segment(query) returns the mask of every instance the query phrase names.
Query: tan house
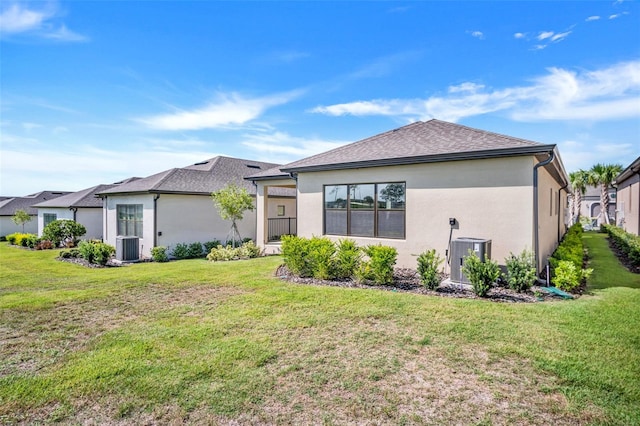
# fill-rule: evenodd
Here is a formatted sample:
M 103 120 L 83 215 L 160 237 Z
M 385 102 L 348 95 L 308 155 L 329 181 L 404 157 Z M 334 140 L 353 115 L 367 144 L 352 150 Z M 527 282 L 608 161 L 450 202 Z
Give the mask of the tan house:
M 411 124 L 249 177 L 258 187 L 257 212 L 257 241 L 269 251 L 278 251 L 278 245 L 270 239 L 266 198 L 276 187 L 293 187 L 297 188 L 298 235 L 307 237 L 324 235 L 332 239 L 351 238 L 361 245 L 382 244 L 396 247 L 399 253 L 397 266 L 416 268 L 416 255 L 427 249 L 435 248 L 443 258 L 447 255 L 452 239 L 464 237 L 491 240 L 491 257 L 504 265 L 504 258 L 527 248 L 535 252 L 539 269 L 543 268 L 566 230 L 566 214 L 568 177 L 556 147 L 436 120 Z
M 152 247 L 163 246 L 173 248 L 180 243 L 204 242 L 216 240 L 227 241 L 231 223 L 221 219 L 214 205 L 210 194 L 232 183 L 247 189 L 249 193 L 255 195 L 257 189 L 243 177 L 278 165 L 248 160 L 219 156 L 182 168 L 175 168 L 111 188 L 97 193 L 103 200 L 103 228 L 104 241 L 118 248 L 118 237 L 138 237 L 138 254 L 143 257 L 150 257 Z M 271 214 L 277 217 L 279 213 L 295 216 L 295 191 L 282 189 L 271 194 L 267 203 Z M 255 212 L 247 212 L 243 220 L 237 224 L 242 238 L 256 238 L 256 221 Z
M 616 178 L 615 183 L 617 187 L 617 225 L 621 227 L 626 231 L 640 236 L 640 156 L 634 161 Z

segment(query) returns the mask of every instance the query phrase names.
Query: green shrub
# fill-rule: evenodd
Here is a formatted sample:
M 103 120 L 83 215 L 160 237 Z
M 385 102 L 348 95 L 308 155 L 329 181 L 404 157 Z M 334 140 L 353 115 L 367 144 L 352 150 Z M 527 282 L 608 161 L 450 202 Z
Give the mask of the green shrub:
M 59 257 L 62 258 L 66 259 L 73 258 L 81 258 L 82 256 L 80 252 L 77 248 L 72 248 L 74 249 L 64 250 L 60 251 Z
M 417 260 L 418 264 L 417 270 L 420 280 L 425 287 L 432 290 L 438 287 L 440 281 L 439 276 L 438 269 L 444 260 L 437 253 L 435 249 L 427 250 L 419 255 Z
M 8 234 L 6 237 L 6 239 L 10 245 L 16 245 L 16 242 L 17 236 L 20 234 L 16 233 L 11 233 L 13 234 Z
M 36 250 L 49 250 L 54 248 L 54 246 L 52 242 L 48 240 L 39 240 L 39 241 L 35 247 Z
M 555 276 L 552 282 L 558 288 L 565 291 L 572 291 L 578 288 L 582 282 L 590 276 L 593 270 L 591 269 L 585 269 L 577 268 L 573 262 L 567 261 L 560 261 L 557 268 L 556 267 Z
M 250 240 L 242 244 L 238 249 L 238 257 L 243 258 L 254 258 L 258 257 L 262 254 L 262 250 L 257 246 L 255 244 L 252 240 Z
M 621 228 L 611 225 L 603 225 L 602 228 L 609 236 L 614 245 L 626 255 L 634 266 L 640 266 L 640 236 L 634 235 L 625 231 Z
M 23 240 L 27 238 L 31 235 L 33 235 L 34 234 L 21 233 L 17 232 L 12 234 L 7 235 L 7 241 L 9 241 L 9 243 L 13 245 L 27 247 L 26 242 L 23 245 Z
M 167 251 L 167 247 L 161 246 L 156 246 L 151 249 L 151 252 L 152 260 L 156 262 L 167 262 L 170 260 L 169 259 Z
M 240 248 L 234 248 L 230 245 L 225 246 L 219 245 L 219 246 L 211 250 L 207 256 L 207 260 L 214 261 L 228 261 L 240 258 L 239 257 Z
M 309 240 L 308 264 L 313 277 L 319 279 L 331 279 L 335 277 L 334 261 L 333 257 L 336 251 L 336 246 L 332 241 L 325 237 L 314 237 Z
M 342 279 L 352 277 L 357 269 L 362 256 L 362 252 L 355 242 L 355 241 L 348 239 L 343 239 L 338 242 L 335 256 L 334 269 L 336 278 L 340 278 Z
M 394 267 L 397 257 L 397 250 L 392 247 L 380 245 L 370 245 L 362 250 L 368 258 L 362 261 L 356 272 L 356 278 L 360 281 L 373 281 L 373 283 L 380 285 L 384 285 L 393 283 L 393 277 Z
M 86 234 L 86 229 L 83 225 L 71 220 L 60 219 L 62 220 L 55 220 L 51 222 L 43 228 L 42 238 L 50 241 L 57 247 L 61 245 L 61 243 L 67 243 L 67 242 L 75 244 L 77 242 L 78 238 Z
M 488 293 L 493 283 L 497 280 L 500 275 L 500 270 L 498 264 L 485 256 L 485 260 L 483 263 L 480 259 L 472 250 L 469 250 L 469 255 L 464 258 L 462 271 L 468 278 L 472 285 L 475 294 L 481 297 L 485 297 Z
M 282 252 L 285 264 L 290 271 L 294 274 L 303 277 L 309 277 L 313 276 L 313 272 L 310 266 L 309 257 L 310 247 L 310 240 L 305 238 L 291 235 L 282 236 Z
M 82 257 L 90 263 L 102 265 L 104 266 L 115 253 L 115 247 L 99 241 L 90 241 L 84 240 L 79 243 L 78 248 L 77 248 Z
M 20 244 L 23 247 L 32 248 L 33 250 L 37 244 L 39 240 L 36 234 L 22 234 L 22 238 Z
M 204 243 L 203 244 L 204 248 L 204 252 L 208 254 L 209 253 L 210 253 L 212 249 L 217 248 L 222 243 L 218 240 L 211 240 L 213 241 L 208 241 Z
M 195 258 L 200 258 L 204 256 L 203 247 L 201 243 L 199 242 L 193 242 L 188 245 L 188 249 L 187 252 L 188 258 L 192 259 Z
M 174 248 L 172 251 L 172 256 L 177 259 L 179 260 L 183 259 L 187 259 L 189 255 L 189 247 L 187 244 L 183 243 L 178 243 Z
M 535 264 L 535 258 L 533 252 L 524 249 L 523 252 L 518 255 L 511 253 L 510 257 L 505 259 L 507 271 L 505 275 L 505 278 L 510 288 L 519 292 L 527 290 L 532 286 L 536 279 L 537 274 Z

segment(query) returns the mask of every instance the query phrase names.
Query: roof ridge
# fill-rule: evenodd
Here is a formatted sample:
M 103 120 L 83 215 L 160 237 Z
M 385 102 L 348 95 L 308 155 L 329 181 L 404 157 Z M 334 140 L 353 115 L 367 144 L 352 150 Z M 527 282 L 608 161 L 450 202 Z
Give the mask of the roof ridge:
M 476 133 L 481 133 L 481 134 L 497 136 L 509 139 L 527 143 L 533 145 L 540 145 L 541 143 L 530 140 L 491 131 L 476 128 L 457 123 L 453 123 L 440 120 L 436 119 L 432 119 L 428 121 L 434 121 L 443 124 L 448 125 L 457 126 Z
M 167 170 L 165 175 L 154 185 L 149 190 L 153 190 L 158 188 L 163 183 L 171 176 L 176 173 L 177 170 L 181 170 L 178 168 L 174 168 Z

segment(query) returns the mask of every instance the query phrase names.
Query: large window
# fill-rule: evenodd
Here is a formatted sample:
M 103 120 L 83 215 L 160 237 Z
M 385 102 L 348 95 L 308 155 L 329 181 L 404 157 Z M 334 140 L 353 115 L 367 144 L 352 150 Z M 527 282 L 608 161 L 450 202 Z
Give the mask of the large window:
M 120 236 L 134 236 L 143 237 L 143 208 L 142 204 L 127 204 L 125 205 L 116 205 L 117 215 L 117 234 Z
M 53 213 L 44 213 L 43 216 L 43 226 L 45 227 L 50 223 L 56 220 L 57 220 L 57 214 Z
M 324 190 L 324 233 L 330 235 L 358 236 L 403 239 L 405 235 L 405 192 L 406 184 L 402 183 L 355 184 L 343 185 L 325 185 Z

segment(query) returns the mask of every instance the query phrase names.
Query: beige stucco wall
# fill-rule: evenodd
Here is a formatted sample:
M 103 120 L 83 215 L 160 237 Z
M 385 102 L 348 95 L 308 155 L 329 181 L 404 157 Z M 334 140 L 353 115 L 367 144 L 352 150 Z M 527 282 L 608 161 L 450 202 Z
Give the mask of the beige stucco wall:
M 67 219 L 68 220 L 73 220 L 73 212 L 67 208 L 61 208 L 63 207 L 55 208 L 51 207 L 49 208 L 38 208 L 37 224 L 38 228 L 38 236 L 42 236 L 42 234 L 44 227 L 44 214 L 55 214 L 57 220 Z M 100 225 L 102 229 L 102 224 L 100 221 Z M 100 230 L 100 234 L 103 232 Z
M 382 243 L 397 248 L 399 253 L 397 266 L 416 268 L 416 254 L 428 249 L 435 248 L 443 258 L 448 245 L 450 229 L 449 218 L 456 218 L 459 225 L 453 232 L 452 238 L 467 237 L 492 239 L 492 258 L 502 264 L 509 253 L 533 248 L 533 204 L 532 179 L 533 157 L 511 157 L 513 158 L 477 160 L 333 171 L 302 173 L 298 174 L 298 236 L 309 237 L 323 234 L 323 185 L 396 182 L 406 181 L 406 238 L 401 240 L 354 237 L 350 237 L 362 245 Z M 341 237 L 331 237 L 336 240 Z
M 297 203 L 295 198 L 273 198 L 264 196 L 268 193 L 270 187 L 278 187 L 282 186 L 291 188 L 295 188 L 296 182 L 291 179 L 285 179 L 281 180 L 266 180 L 257 182 L 256 213 L 257 218 L 256 229 L 256 242 L 260 245 L 264 247 L 267 241 L 268 218 L 272 218 L 277 217 L 277 205 L 285 205 L 285 217 L 297 217 Z
M 0 236 L 5 236 L 14 233 L 22 233 L 23 229 L 22 225 L 16 225 L 12 220 L 12 216 L 0 216 Z M 31 216 L 32 220 L 24 224 L 24 233 L 28 233 L 35 234 L 38 232 L 38 224 L 36 216 Z
M 76 221 L 86 227 L 87 233 L 80 238 L 84 239 L 102 239 L 103 237 L 102 208 L 78 208 L 76 215 Z M 44 214 L 55 214 L 57 220 L 64 219 L 73 220 L 74 216 L 73 211 L 68 208 L 59 207 L 61 208 L 38 208 L 38 235 L 41 236 L 44 228 Z
M 104 220 L 103 224 L 104 228 L 103 234 L 106 243 L 116 246 L 117 228 L 117 221 L 116 206 L 119 204 L 143 204 L 143 235 L 139 241 L 139 252 L 141 256 L 150 256 L 150 250 L 153 246 L 154 218 L 154 211 L 153 194 L 132 194 L 130 195 L 115 195 L 107 196 L 103 208 Z
M 636 174 L 625 181 L 618 184 L 617 195 L 617 209 L 618 224 L 626 231 L 640 236 L 640 176 Z
M 561 190 L 561 185 L 555 181 L 546 168 L 538 168 L 539 217 L 538 221 L 539 241 L 539 268 L 543 267 L 557 246 L 559 240 L 564 235 L 566 228 L 566 191 Z

